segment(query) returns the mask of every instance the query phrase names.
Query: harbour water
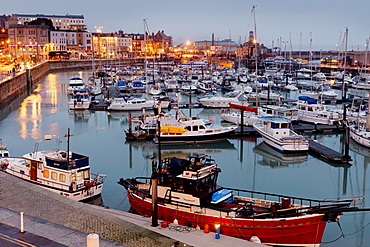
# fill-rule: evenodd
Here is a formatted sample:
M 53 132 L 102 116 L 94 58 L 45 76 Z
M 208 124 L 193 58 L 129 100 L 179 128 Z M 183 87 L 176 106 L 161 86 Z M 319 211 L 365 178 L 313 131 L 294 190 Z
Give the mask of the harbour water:
M 124 188 L 116 183 L 122 177 L 126 178 L 151 175 L 151 163 L 149 157 L 158 153 L 156 145 L 150 141 L 126 141 L 124 131 L 128 126 L 129 114 L 125 112 L 87 111 L 68 111 L 68 102 L 67 89 L 69 80 L 77 72 L 61 72 L 48 75 L 31 95 L 18 103 L 0 110 L 0 138 L 7 144 L 12 156 L 20 156 L 33 150 L 35 143 L 46 135 L 59 136 L 62 142 L 60 148 L 66 148 L 66 140 L 63 136 L 71 129 L 70 149 L 76 152 L 89 156 L 93 173 L 107 174 L 102 196 L 104 206 L 125 211 L 129 211 L 129 205 Z M 217 143 L 184 145 L 178 146 L 170 145 L 162 147 L 162 157 L 175 154 L 184 157 L 192 153 L 205 153 L 211 155 L 218 163 L 222 171 L 219 178 L 219 185 L 243 189 L 317 199 L 333 197 L 365 195 L 365 208 L 370 206 L 370 198 L 366 197 L 370 187 L 370 181 L 366 180 L 370 158 L 370 150 L 359 146 L 351 142 L 350 155 L 353 159 L 348 166 L 328 162 L 309 155 L 282 155 L 263 144 L 261 138 L 244 137 L 230 139 Z M 370 212 L 344 213 L 339 223 L 328 223 L 321 246 L 351 246 L 366 247 L 370 240 Z M 344 136 L 340 133 L 314 134 L 307 136 L 341 153 L 344 148 Z M 183 110 L 187 116 L 199 116 L 206 119 L 212 118 L 215 125 L 219 125 L 221 109 L 207 109 L 197 108 Z M 86 81 L 91 72 L 81 70 L 80 74 Z M 38 149 L 55 148 L 44 143 Z M 180 101 L 185 102 L 189 100 L 186 96 L 181 96 Z M 192 103 L 197 100 L 193 96 Z

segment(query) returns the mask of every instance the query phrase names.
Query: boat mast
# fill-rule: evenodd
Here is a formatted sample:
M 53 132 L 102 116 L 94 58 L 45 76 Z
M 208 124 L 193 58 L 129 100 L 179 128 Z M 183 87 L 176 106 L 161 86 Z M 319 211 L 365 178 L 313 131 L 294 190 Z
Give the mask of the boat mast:
M 258 59 L 257 42 L 257 35 L 256 18 L 255 13 L 256 5 L 253 5 L 252 11 L 254 16 L 254 34 L 255 54 L 255 68 L 256 76 L 255 80 L 256 90 L 256 107 L 258 107 L 258 82 L 257 84 L 258 78 L 257 79 L 258 71 Z
M 345 37 L 345 47 L 344 58 L 343 71 L 342 90 L 342 98 L 343 118 L 343 122 L 345 129 L 345 154 L 344 154 L 346 158 L 350 158 L 349 151 L 349 141 L 350 137 L 348 124 L 346 114 L 347 116 L 346 110 L 347 112 L 346 101 L 346 85 L 344 79 L 346 65 L 347 59 L 346 61 L 347 51 L 348 32 L 348 28 L 346 28 Z
M 342 87 L 342 101 L 344 101 L 346 97 L 346 86 L 344 80 L 345 73 L 346 69 L 347 57 L 347 50 L 348 34 L 348 28 L 346 28 L 345 35 L 345 45 L 343 65 L 343 70 Z
M 157 120 L 158 130 L 157 134 L 158 142 L 158 168 L 156 164 L 155 165 L 154 156 L 152 159 L 152 225 L 150 226 L 157 227 L 158 225 L 158 190 L 157 192 L 158 184 L 158 178 L 157 174 L 158 170 L 161 170 L 162 163 L 161 156 L 161 150 L 160 133 L 160 129 L 161 123 L 160 125 L 161 111 L 161 103 L 159 100 L 158 105 L 158 116 Z
M 147 33 L 146 28 L 147 24 L 146 26 L 146 19 L 143 19 L 144 25 L 144 76 L 146 81 L 147 79 L 147 55 L 146 42 L 147 36 L 146 38 Z

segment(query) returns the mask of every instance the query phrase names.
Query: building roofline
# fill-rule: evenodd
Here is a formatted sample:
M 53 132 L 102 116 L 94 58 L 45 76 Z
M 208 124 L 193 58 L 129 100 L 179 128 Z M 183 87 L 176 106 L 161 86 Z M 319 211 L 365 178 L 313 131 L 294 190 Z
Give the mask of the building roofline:
M 84 19 L 84 16 L 82 15 L 68 15 L 70 14 L 62 15 L 52 15 L 36 14 L 14 14 L 18 17 L 27 17 L 44 18 L 63 18 L 80 19 Z

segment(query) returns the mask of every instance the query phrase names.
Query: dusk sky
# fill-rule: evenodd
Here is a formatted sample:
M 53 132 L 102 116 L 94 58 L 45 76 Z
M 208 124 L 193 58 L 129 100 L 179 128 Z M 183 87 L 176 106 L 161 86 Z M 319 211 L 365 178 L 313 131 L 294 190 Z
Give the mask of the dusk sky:
M 20 0 L 16 1 L 9 1 L 1 6 L 2 14 L 10 15 L 14 13 L 21 14 L 29 14 L 84 15 L 86 24 L 89 31 L 95 31 L 94 26 L 103 27 L 103 32 L 114 32 L 120 30 L 129 33 L 144 33 L 143 19 L 146 19 L 150 33 L 164 30 L 167 35 L 172 36 L 174 45 L 178 45 L 187 41 L 211 40 L 213 32 L 216 40 L 221 40 L 231 38 L 238 43 L 246 41 L 249 31 L 254 31 L 254 22 L 252 8 L 256 5 L 256 16 L 257 38 L 259 42 L 269 47 L 281 45 L 281 50 L 309 50 L 312 36 L 312 50 L 344 50 L 344 34 L 347 27 L 349 31 L 347 50 L 366 50 L 365 44 L 370 35 L 370 16 L 369 11 L 370 1 L 366 0 L 349 1 L 345 0 L 282 0 L 278 1 L 268 0 L 261 1 L 237 0 L 189 0 L 185 1 L 169 0 L 108 0 L 104 1 L 90 0 L 64 0 L 60 1 L 40 0 Z

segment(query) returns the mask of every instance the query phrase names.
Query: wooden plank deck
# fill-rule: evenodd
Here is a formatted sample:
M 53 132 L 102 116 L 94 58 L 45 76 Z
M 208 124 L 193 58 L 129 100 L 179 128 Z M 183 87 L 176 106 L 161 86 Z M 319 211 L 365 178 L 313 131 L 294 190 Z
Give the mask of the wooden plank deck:
M 328 160 L 341 163 L 346 163 L 352 160 L 350 157 L 346 157 L 346 156 L 321 144 L 309 139 L 308 138 L 309 144 L 309 148 L 310 152 L 313 152 Z

